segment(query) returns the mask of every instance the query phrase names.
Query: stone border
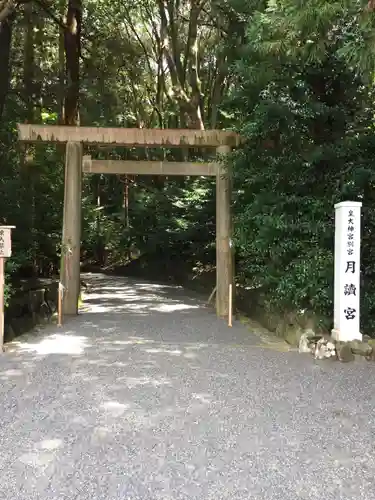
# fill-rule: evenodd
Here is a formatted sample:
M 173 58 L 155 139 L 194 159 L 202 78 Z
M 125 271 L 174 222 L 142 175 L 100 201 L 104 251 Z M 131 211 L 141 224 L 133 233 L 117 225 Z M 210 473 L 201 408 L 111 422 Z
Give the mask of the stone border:
M 334 359 L 343 362 L 348 362 L 356 360 L 356 356 L 361 357 L 369 361 L 375 361 L 375 339 L 365 336 L 362 342 L 357 340 L 348 342 L 334 341 L 330 336 L 320 335 L 316 335 L 312 332 L 306 332 L 301 335 L 299 343 L 299 353 L 309 353 L 313 355 L 315 359 Z

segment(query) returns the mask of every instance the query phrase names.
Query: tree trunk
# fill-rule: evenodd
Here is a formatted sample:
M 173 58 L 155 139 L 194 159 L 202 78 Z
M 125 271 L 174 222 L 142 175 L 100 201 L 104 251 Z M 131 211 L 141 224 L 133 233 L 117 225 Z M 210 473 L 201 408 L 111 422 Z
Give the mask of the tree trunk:
M 96 184 L 95 188 L 96 188 L 95 194 L 96 196 L 96 233 L 95 250 L 95 254 L 96 262 L 102 267 L 105 263 L 105 250 L 103 242 L 101 223 L 101 175 L 97 175 Z
M 38 255 L 36 228 L 36 200 L 35 193 L 36 189 L 35 182 L 36 181 L 33 169 L 33 157 L 34 149 L 32 145 L 26 145 L 24 163 L 21 173 L 25 196 L 24 200 L 25 206 L 29 209 L 25 212 L 24 223 L 26 224 L 25 233 L 29 235 L 31 255 L 31 260 L 33 275 L 37 275 L 38 265 L 37 253 Z M 26 106 L 26 123 L 34 123 L 35 107 L 35 95 L 34 74 L 35 60 L 33 4 L 28 2 L 24 7 L 25 34 L 24 41 L 23 82 L 23 93 Z
M 82 0 L 69 0 L 68 6 L 66 23 L 67 27 L 64 38 L 67 76 L 67 88 L 65 98 L 64 121 L 65 125 L 79 125 L 79 105 L 80 83 L 79 67 L 81 50 L 81 36 L 82 14 Z
M 59 124 L 64 124 L 65 117 L 64 108 L 65 81 L 66 77 L 65 62 L 65 34 L 64 30 L 60 27 L 59 34 L 59 88 L 58 92 L 59 108 L 59 116 L 58 120 Z M 60 17 L 65 21 L 64 17 L 65 5 L 65 0 L 60 0 L 59 7 Z
M 215 74 L 209 103 L 210 123 L 211 128 L 213 129 L 217 128 L 218 124 L 218 118 L 219 106 L 221 102 L 222 97 L 224 93 L 224 86 L 225 80 L 227 76 L 228 70 L 228 66 L 226 62 L 225 56 L 222 52 L 218 55 Z
M 129 179 L 128 175 L 125 175 L 123 181 L 123 198 L 124 218 L 124 225 L 125 229 L 129 229 L 130 224 L 129 217 Z
M 34 119 L 34 69 L 35 65 L 34 58 L 34 41 L 33 8 L 33 3 L 27 3 L 24 7 L 25 33 L 24 56 L 24 69 L 23 73 L 24 85 L 24 98 L 27 110 L 26 115 L 27 123 L 33 123 Z
M 10 77 L 10 56 L 12 33 L 13 23 L 14 19 L 14 15 L 12 15 L 0 23 L 0 66 L 1 70 L 0 75 L 0 121 L 1 121 L 3 114 L 6 99 L 9 87 Z
M 198 62 L 199 58 L 199 42 L 198 37 L 199 19 L 203 9 L 204 3 L 197 0 L 192 0 L 189 16 L 188 37 L 184 48 L 179 41 L 178 25 L 178 21 L 181 17 L 180 6 L 179 2 L 159 0 L 157 1 L 160 18 L 160 32 L 159 37 L 165 60 L 168 67 L 170 76 L 173 93 L 173 98 L 179 106 L 179 116 L 182 128 L 204 129 L 201 106 L 201 83 L 200 83 Z M 186 151 L 182 153 L 186 157 Z

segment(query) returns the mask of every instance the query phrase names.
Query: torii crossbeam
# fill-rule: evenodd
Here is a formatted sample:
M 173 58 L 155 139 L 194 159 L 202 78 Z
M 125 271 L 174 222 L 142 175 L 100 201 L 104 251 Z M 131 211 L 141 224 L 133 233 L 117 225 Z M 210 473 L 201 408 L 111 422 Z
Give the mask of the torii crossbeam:
M 66 290 L 64 300 L 64 314 L 73 315 L 78 314 L 78 300 L 80 288 L 81 193 L 82 187 L 82 168 L 85 173 L 111 173 L 116 174 L 129 173 L 143 175 L 193 175 L 216 176 L 216 309 L 219 317 L 227 316 L 229 309 L 229 285 L 233 283 L 233 260 L 230 246 L 231 228 L 231 215 L 230 211 L 231 189 L 230 174 L 221 161 L 210 163 L 184 162 L 131 162 L 107 160 L 93 160 L 89 157 L 83 157 L 83 145 L 139 147 L 153 148 L 157 147 L 180 148 L 215 148 L 219 156 L 228 154 L 232 147 L 236 147 L 241 142 L 238 134 L 228 131 L 213 130 L 155 129 L 142 129 L 87 127 L 75 127 L 47 125 L 18 124 L 19 140 L 24 143 L 37 142 L 62 143 L 66 145 L 65 184 L 62 247 L 62 251 L 65 256 L 61 261 L 60 280 Z

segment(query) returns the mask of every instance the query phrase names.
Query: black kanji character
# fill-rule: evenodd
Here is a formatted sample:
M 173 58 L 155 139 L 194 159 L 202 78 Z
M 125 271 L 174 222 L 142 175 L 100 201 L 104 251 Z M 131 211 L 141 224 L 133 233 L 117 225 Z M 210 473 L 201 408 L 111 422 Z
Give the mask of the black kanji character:
M 350 273 L 355 273 L 355 261 L 347 261 L 347 265 L 345 273 L 349 272 L 350 271 L 352 272 Z
M 349 296 L 349 295 L 353 295 L 356 296 L 356 286 L 353 284 L 345 284 L 344 287 L 344 295 Z
M 356 309 L 349 307 L 344 310 L 344 313 L 347 320 L 350 320 L 355 318 Z

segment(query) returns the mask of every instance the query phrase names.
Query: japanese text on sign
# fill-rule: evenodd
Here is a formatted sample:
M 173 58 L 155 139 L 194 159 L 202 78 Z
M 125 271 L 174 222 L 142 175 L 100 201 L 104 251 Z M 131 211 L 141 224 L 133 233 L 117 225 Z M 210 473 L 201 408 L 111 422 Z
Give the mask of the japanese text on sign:
M 9 257 L 11 256 L 11 229 L 8 227 L 1 227 L 0 225 L 0 258 Z
M 347 230 L 346 247 L 347 255 L 353 259 L 355 255 L 355 239 L 354 235 L 355 231 L 355 218 L 353 210 L 349 210 L 347 220 Z M 344 296 L 350 301 L 350 297 L 356 297 L 357 286 L 349 282 L 344 284 Z M 347 303 L 344 307 L 344 315 L 347 320 L 351 320 L 355 319 L 356 315 L 356 308 Z M 357 270 L 356 260 L 347 260 L 345 266 L 345 274 L 356 274 Z
M 343 201 L 335 204 L 335 247 L 334 270 L 334 319 L 332 333 L 333 338 L 340 341 L 361 340 L 362 336 L 360 329 L 360 273 L 361 269 L 360 258 L 361 236 L 361 212 L 362 202 L 358 201 Z

